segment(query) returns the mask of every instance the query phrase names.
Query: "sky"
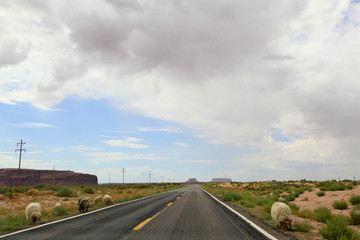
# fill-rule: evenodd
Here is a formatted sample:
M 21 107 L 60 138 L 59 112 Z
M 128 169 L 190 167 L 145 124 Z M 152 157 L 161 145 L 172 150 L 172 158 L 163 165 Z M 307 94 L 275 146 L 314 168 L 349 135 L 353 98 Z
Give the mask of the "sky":
M 234 181 L 359 179 L 360 171 L 360 2 L 353 0 L 274 0 L 237 1 L 197 0 L 96 0 L 92 1 L 80 0 L 2 0 L 0 4 L 0 168 L 18 168 L 19 152 L 15 153 L 18 143 L 23 139 L 26 150 L 22 155 L 21 168 L 69 170 L 97 175 L 100 183 L 121 183 L 124 175 L 125 182 L 182 182 L 194 177 L 199 181 L 209 181 L 213 178 L 230 178 Z

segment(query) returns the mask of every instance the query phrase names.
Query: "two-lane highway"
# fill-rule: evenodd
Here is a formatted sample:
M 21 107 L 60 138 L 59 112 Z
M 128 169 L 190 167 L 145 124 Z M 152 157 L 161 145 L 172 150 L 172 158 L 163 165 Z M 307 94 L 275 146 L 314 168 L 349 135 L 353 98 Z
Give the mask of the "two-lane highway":
M 106 209 L 86 214 L 56 223 L 49 224 L 10 235 L 4 237 L 3 239 L 14 240 L 35 240 L 50 239 L 54 240 L 65 239 L 90 240 L 95 239 L 101 239 L 105 240 L 120 239 L 134 240 L 143 239 L 154 239 L 159 240 L 172 239 L 176 240 L 191 239 L 220 239 L 224 240 L 231 239 L 269 239 L 246 222 L 217 202 L 198 186 L 190 186 L 185 188 L 165 193 L 139 200 L 114 206 Z
M 139 240 L 143 239 L 152 240 L 166 240 L 170 239 L 179 240 L 200 240 L 204 239 L 208 240 L 212 239 L 217 240 L 244 239 L 268 239 L 263 235 L 237 216 L 215 201 L 198 186 L 191 186 L 186 189 L 185 194 L 178 199 L 170 206 L 166 210 L 162 212 L 141 229 L 134 232 L 125 239 L 130 240 Z

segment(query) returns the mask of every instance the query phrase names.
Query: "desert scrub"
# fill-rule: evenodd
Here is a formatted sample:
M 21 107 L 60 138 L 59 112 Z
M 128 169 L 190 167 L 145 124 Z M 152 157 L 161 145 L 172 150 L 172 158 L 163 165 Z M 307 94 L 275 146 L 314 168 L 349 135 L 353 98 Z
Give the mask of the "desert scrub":
M 359 225 L 360 223 L 360 205 L 358 205 L 351 211 L 350 215 L 352 222 L 352 224 L 357 225 Z
M 56 208 L 55 206 L 52 210 L 52 215 L 55 216 L 62 216 L 67 214 L 67 211 L 65 207 L 61 206 L 57 206 Z
M 83 192 L 89 194 L 94 194 L 95 193 L 94 189 L 90 187 L 85 187 L 87 188 L 84 188 Z
M 294 201 L 296 199 L 296 195 L 293 193 L 288 194 L 290 195 L 283 195 L 282 197 L 288 202 Z
M 321 191 L 317 193 L 317 196 L 322 197 L 320 196 L 325 196 L 325 192 L 323 191 Z
M 326 207 L 318 207 L 318 208 L 314 210 L 315 218 L 316 221 L 326 223 L 326 221 L 331 219 L 333 215 L 332 214 L 330 209 Z
M 299 223 L 295 223 L 294 226 L 296 230 L 296 231 L 303 232 L 308 232 L 313 229 L 312 225 L 306 222 L 303 222 Z
M 302 211 L 299 211 L 296 215 L 300 217 L 310 219 L 314 219 L 315 215 L 314 212 L 308 209 L 306 209 Z
M 326 222 L 326 226 L 320 229 L 319 232 L 321 236 L 325 239 L 332 240 L 344 239 L 353 240 L 360 240 L 360 235 L 359 235 L 351 229 L 348 226 L 348 221 L 344 216 L 340 215 L 334 215 L 331 219 Z
M 241 199 L 241 195 L 237 193 L 230 191 L 228 192 L 226 192 L 223 197 L 224 202 L 225 201 L 229 201 L 233 202 L 237 201 Z
M 28 223 L 24 214 L 23 215 L 9 216 L 3 219 L 0 219 L 0 230 L 1 232 L 14 230 L 27 225 Z
M 77 193 L 76 193 L 69 188 L 67 187 L 62 187 L 58 192 L 56 195 L 56 196 L 63 197 L 76 197 L 78 196 Z
M 347 209 L 348 207 L 348 206 L 347 202 L 343 201 L 334 201 L 332 205 L 334 209 L 338 209 L 340 210 Z
M 350 198 L 350 202 L 353 206 L 354 205 L 360 204 L 360 195 L 355 195 L 357 196 L 353 196 Z

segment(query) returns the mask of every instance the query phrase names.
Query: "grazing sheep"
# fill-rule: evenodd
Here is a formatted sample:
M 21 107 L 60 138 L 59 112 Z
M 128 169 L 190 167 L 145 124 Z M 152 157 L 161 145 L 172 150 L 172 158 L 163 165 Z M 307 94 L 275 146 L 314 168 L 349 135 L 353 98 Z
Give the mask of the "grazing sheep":
M 83 197 L 85 198 L 80 198 L 78 201 L 79 210 L 80 214 L 81 212 L 85 213 L 83 212 L 88 212 L 88 210 L 90 203 L 90 198 L 88 197 Z
M 54 207 L 55 209 L 55 207 L 59 207 L 63 205 L 60 203 L 56 203 Z
M 93 203 L 95 203 L 102 202 L 103 198 L 102 196 L 98 196 L 94 198 Z
M 25 210 L 25 213 L 26 219 L 32 223 L 35 223 L 36 221 L 40 221 L 42 208 L 40 204 L 41 203 L 32 203 L 28 204 Z
M 110 205 L 114 203 L 111 197 L 112 196 L 106 195 L 103 197 L 104 202 L 106 205 Z
M 292 215 L 291 210 L 287 204 L 280 202 L 276 202 L 272 205 L 271 209 L 271 213 L 272 219 L 276 222 L 277 226 L 278 227 L 286 229 L 291 229 L 291 224 L 292 220 L 291 217 Z

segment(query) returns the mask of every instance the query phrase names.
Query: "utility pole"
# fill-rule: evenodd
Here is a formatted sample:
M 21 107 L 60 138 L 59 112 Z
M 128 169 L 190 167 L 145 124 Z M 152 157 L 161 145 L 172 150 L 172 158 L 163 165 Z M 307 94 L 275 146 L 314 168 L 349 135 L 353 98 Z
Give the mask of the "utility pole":
M 162 184 L 164 181 L 164 176 L 162 176 Z
M 20 183 L 20 174 L 21 162 L 21 158 L 23 150 L 25 152 L 26 152 L 26 149 L 23 149 L 22 146 L 22 145 L 27 143 L 23 142 L 22 138 L 20 143 L 19 144 L 18 142 L 17 145 L 18 147 L 19 145 L 20 144 L 20 149 L 15 149 L 15 154 L 18 150 L 20 152 L 19 161 L 18 173 L 17 186 L 21 186 L 19 185 Z
M 109 174 L 109 184 L 110 186 L 111 178 L 111 174 Z
M 123 174 L 123 183 L 124 185 L 124 180 L 125 168 L 123 166 L 122 170 Z
M 149 174 L 149 185 L 151 182 L 151 171 Z
M 55 167 L 54 165 L 53 174 L 53 186 L 55 186 Z

